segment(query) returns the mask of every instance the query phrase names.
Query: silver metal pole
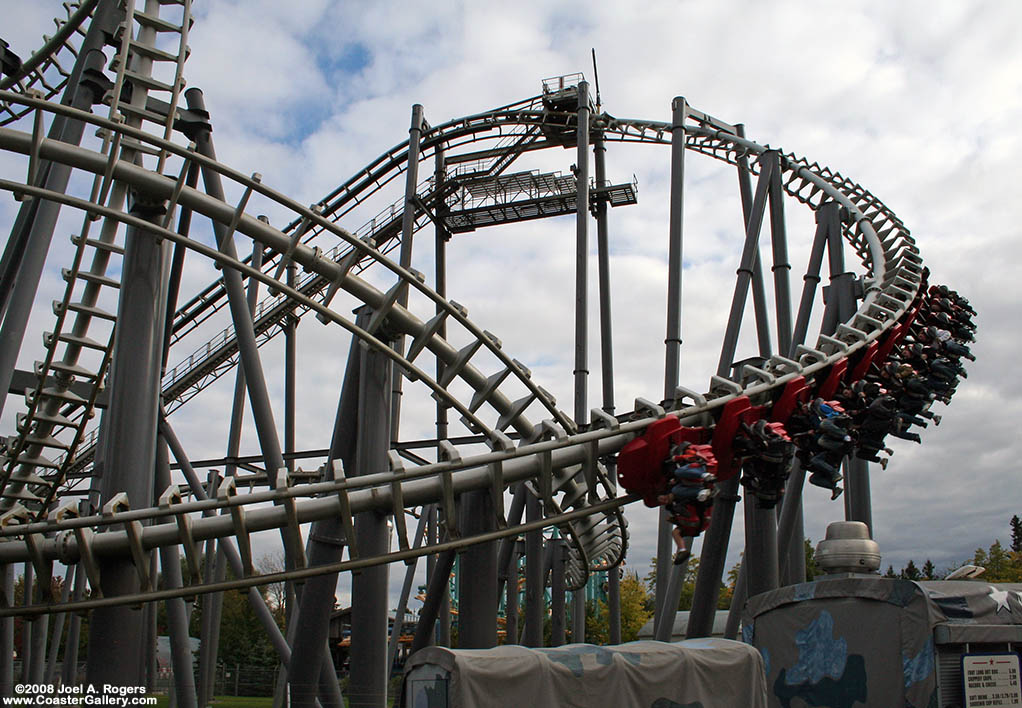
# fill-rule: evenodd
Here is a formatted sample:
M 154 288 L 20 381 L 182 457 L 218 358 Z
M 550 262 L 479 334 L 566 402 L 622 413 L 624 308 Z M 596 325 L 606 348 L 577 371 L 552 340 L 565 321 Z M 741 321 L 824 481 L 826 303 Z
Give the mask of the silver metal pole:
M 352 613 L 349 700 L 352 708 L 382 708 L 386 705 L 388 668 L 386 664 L 388 585 L 389 567 L 382 565 L 362 570 L 352 578 Z M 389 415 L 392 365 L 388 357 L 372 349 L 361 350 L 358 411 L 359 415 L 354 471 L 360 475 L 386 468 L 391 428 Z M 355 516 L 356 545 L 359 557 L 371 557 L 386 553 L 389 549 L 388 515 L 373 511 L 366 511 Z M 359 316 L 369 316 L 367 309 Z
M 769 325 L 765 286 L 762 270 L 762 260 L 760 250 L 757 242 L 756 255 L 753 267 L 752 284 L 752 290 L 755 320 L 757 328 L 757 337 L 760 356 L 764 358 L 771 356 L 771 349 Z M 739 186 L 743 210 L 743 224 L 748 224 L 753 206 L 753 199 L 747 153 L 742 152 L 737 159 Z M 739 137 L 745 138 L 744 125 L 738 124 L 735 131 Z
M 566 593 L 565 576 L 565 566 L 564 541 L 558 537 L 550 540 L 549 546 L 551 561 L 550 585 L 551 607 L 551 633 L 550 646 L 556 647 L 564 644 L 566 636 L 566 608 L 565 597 Z
M 47 254 L 60 209 L 59 203 L 32 199 L 21 206 L 4 254 L 0 285 L 0 413 L 4 406 Z M 93 14 L 64 91 L 62 104 L 87 111 L 101 100 L 103 90 L 91 82 L 82 83 L 83 72 L 90 70 L 102 73 L 105 63 L 102 49 L 124 19 L 124 8 L 119 2 L 102 2 Z M 47 189 L 63 193 L 66 189 L 73 168 L 67 164 L 44 162 L 39 166 L 37 182 Z M 83 122 L 58 116 L 52 121 L 48 137 L 74 145 L 80 144 L 85 126 Z
M 334 605 L 338 574 L 331 573 L 308 579 L 305 583 L 300 605 L 292 617 L 294 639 L 292 645 L 292 658 L 288 675 L 292 705 L 298 707 L 313 706 L 318 693 L 319 681 L 329 629 L 330 615 Z M 356 470 L 358 427 L 361 418 L 359 406 L 361 379 L 362 349 L 357 338 L 351 340 L 344 380 L 338 404 L 326 469 L 332 478 L 334 461 L 340 461 L 347 471 Z M 345 537 L 342 521 L 338 516 L 314 522 L 308 540 L 308 563 L 310 567 L 336 562 L 341 559 L 345 545 L 354 541 Z M 368 316 L 365 312 L 359 314 L 357 322 L 363 327 L 368 324 Z
M 497 620 L 498 600 L 497 577 L 497 542 L 491 541 L 470 546 L 462 551 L 458 581 L 459 648 L 481 649 L 494 647 L 497 642 Z M 461 517 L 461 536 L 469 537 L 496 530 L 495 512 L 490 491 L 473 491 L 462 495 L 459 505 Z
M 48 684 L 55 684 L 56 678 L 57 660 L 67 614 L 62 612 L 55 617 L 51 638 L 49 644 L 49 653 L 47 658 L 44 682 Z M 72 565 L 68 567 L 65 573 L 61 594 L 61 602 L 67 602 L 74 582 L 76 567 Z
M 14 617 L 7 617 L 0 621 L 0 655 L 4 656 L 6 661 L 0 662 L 0 695 L 9 696 L 14 695 L 14 673 L 13 668 L 14 646 Z M 14 605 L 14 564 L 2 564 L 0 568 L 0 595 L 3 599 L 5 605 Z
M 417 193 L 418 172 L 420 153 L 420 144 L 424 120 L 423 105 L 413 104 L 409 133 L 409 143 L 402 224 L 402 231 L 399 258 L 399 264 L 404 268 L 411 267 L 413 238 L 414 234 Z M 392 398 L 390 410 L 391 422 L 391 441 L 395 443 L 399 440 L 400 416 L 403 381 L 400 371 L 396 369 L 392 376 Z M 398 304 L 405 308 L 408 302 L 408 290 L 406 286 L 399 295 Z M 399 353 L 403 351 L 405 337 L 401 336 L 393 344 Z
M 388 644 L 387 657 L 388 672 L 392 674 L 403 627 L 403 618 L 406 613 L 412 585 L 417 568 L 417 557 L 407 564 L 401 591 L 395 613 L 395 620 L 390 635 Z M 425 534 L 426 524 L 431 507 L 423 507 L 421 510 L 413 543 L 413 547 L 417 548 L 421 546 Z
M 590 141 L 589 126 L 590 121 L 589 84 L 582 80 L 578 86 L 576 205 L 576 263 L 575 318 L 574 419 L 577 425 L 582 426 L 588 423 L 588 261 L 589 240 L 588 232 L 589 210 L 589 158 L 588 149 Z M 585 590 L 573 590 L 572 635 L 574 642 L 584 642 L 585 628 Z
M 615 408 L 612 323 L 609 248 L 608 210 L 607 199 L 601 197 L 596 204 L 600 317 L 602 409 L 613 416 Z M 611 645 L 621 644 L 620 598 L 619 573 L 617 567 L 608 570 L 608 603 L 609 641 Z M 606 176 L 606 149 L 603 134 L 599 133 L 594 140 L 594 158 L 596 185 L 601 188 L 606 187 L 609 183 Z M 608 470 L 608 477 L 612 484 L 616 481 L 615 471 L 612 465 Z
M 528 647 L 541 647 L 543 643 L 544 583 L 543 536 L 541 528 L 525 533 L 526 554 L 525 611 L 522 644 Z M 539 521 L 543 516 L 540 500 L 530 493 L 526 499 L 526 522 Z
M 506 595 L 505 608 L 505 644 L 518 644 L 519 587 L 519 561 L 521 551 L 517 540 L 511 552 L 510 569 L 505 588 Z
M 668 275 L 664 400 L 672 400 L 676 394 L 680 375 L 680 356 L 682 319 L 683 245 L 685 151 L 685 124 L 688 112 L 688 105 L 684 97 L 675 97 L 672 102 L 671 147 L 671 174 Z M 661 509 L 659 514 L 655 598 L 655 616 L 660 617 L 664 604 L 664 596 L 667 589 L 667 579 L 671 571 L 672 547 L 671 532 L 672 526 L 665 511 Z
M 774 295 L 776 315 L 778 351 L 783 352 L 790 350 L 792 334 L 790 285 L 789 275 L 791 267 L 788 259 L 786 229 L 784 214 L 784 194 L 782 184 L 782 169 L 780 152 L 771 149 L 765 153 L 773 163 L 773 170 L 769 187 L 770 217 L 773 263 L 772 269 L 774 276 Z
M 193 671 L 193 659 L 189 638 L 188 613 L 184 599 L 180 598 L 167 599 L 165 604 L 170 642 L 174 693 L 177 708 L 196 708 L 197 704 L 195 678 Z M 165 587 L 182 587 L 181 565 L 177 546 L 166 546 L 159 549 L 161 570 Z M 159 439 L 156 472 L 158 489 L 166 489 L 170 484 L 169 451 L 165 440 L 161 435 Z M 165 523 L 174 523 L 168 518 Z
M 283 457 L 256 342 L 251 312 L 248 306 L 240 272 L 227 268 L 222 273 L 238 345 L 240 362 L 245 371 L 245 378 L 257 434 L 268 474 L 269 483 L 272 488 L 275 484 L 275 471 L 285 467 Z M 190 136 L 195 142 L 198 153 L 215 161 L 216 155 L 211 135 L 211 127 L 207 123 L 196 127 Z M 201 170 L 206 191 L 213 198 L 225 201 L 220 174 L 213 169 L 203 166 Z M 232 257 L 236 257 L 233 241 L 229 240 L 226 227 L 217 221 L 212 223 L 220 249 Z M 188 109 L 206 112 L 201 90 L 193 88 L 185 92 Z
M 130 502 L 140 506 L 148 505 L 154 497 L 154 468 L 156 456 L 156 434 L 160 393 L 166 295 L 165 259 L 169 254 L 169 242 L 161 243 L 138 227 L 130 226 L 127 231 L 109 387 L 112 395 L 106 418 L 103 440 L 106 450 L 101 499 L 105 502 L 124 491 Z M 142 643 L 146 634 L 143 613 L 129 607 L 112 607 L 94 610 L 91 618 L 86 680 L 94 685 L 137 686 L 145 683 L 144 648 Z M 143 574 L 129 558 L 108 558 L 99 561 L 103 594 L 112 595 L 138 593 Z M 163 203 L 148 204 L 143 195 L 135 194 L 131 213 L 154 222 L 163 210 Z

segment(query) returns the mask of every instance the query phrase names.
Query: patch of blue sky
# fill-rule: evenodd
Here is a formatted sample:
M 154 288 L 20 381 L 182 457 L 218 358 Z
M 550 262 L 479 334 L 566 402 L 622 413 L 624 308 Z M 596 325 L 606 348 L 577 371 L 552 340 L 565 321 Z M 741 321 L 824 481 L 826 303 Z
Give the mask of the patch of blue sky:
M 343 44 L 338 51 L 335 47 L 330 47 L 328 51 L 317 53 L 316 60 L 317 66 L 324 75 L 331 79 L 360 74 L 371 63 L 372 53 L 368 46 L 360 42 L 349 42 Z

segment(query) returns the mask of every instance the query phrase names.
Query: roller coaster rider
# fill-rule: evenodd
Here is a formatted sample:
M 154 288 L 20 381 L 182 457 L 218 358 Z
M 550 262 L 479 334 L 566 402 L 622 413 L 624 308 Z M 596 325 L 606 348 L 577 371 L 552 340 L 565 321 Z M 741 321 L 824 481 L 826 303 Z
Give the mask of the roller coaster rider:
M 690 555 L 691 550 L 686 543 L 685 536 L 696 536 L 708 527 L 712 506 L 716 476 L 708 470 L 707 460 L 698 450 L 703 446 L 693 446 L 684 443 L 672 446 L 671 454 L 665 463 L 664 470 L 671 485 L 668 492 L 657 497 L 657 501 L 665 507 L 674 525 L 672 536 L 677 549 L 672 562 L 677 565 L 684 563 Z

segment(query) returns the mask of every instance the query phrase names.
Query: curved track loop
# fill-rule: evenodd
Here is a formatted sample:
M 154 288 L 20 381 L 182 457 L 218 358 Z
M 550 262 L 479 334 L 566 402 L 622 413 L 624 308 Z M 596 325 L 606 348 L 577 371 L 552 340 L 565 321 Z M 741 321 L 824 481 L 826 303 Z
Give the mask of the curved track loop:
M 80 40 L 84 35 L 83 25 L 86 25 L 97 4 L 97 0 L 83 0 L 79 2 L 64 3 L 66 16 L 53 19 L 57 29 L 52 36 L 44 36 L 44 45 L 29 57 L 23 60 L 13 73 L 0 75 L 0 90 L 11 90 L 16 93 L 31 95 L 48 100 L 54 99 L 64 89 L 71 74 L 70 66 L 77 57 Z M 4 100 L 0 100 L 0 126 L 15 122 L 28 113 L 31 108 Z
M 410 466 L 393 456 L 390 470 L 347 480 L 233 495 L 228 490 L 211 501 L 185 501 L 169 493 L 163 505 L 75 519 L 70 501 L 50 507 L 76 455 L 48 467 L 37 462 L 41 448 L 67 446 L 73 452 L 84 431 L 92 400 L 78 401 L 52 394 L 62 420 L 46 420 L 35 413 L 47 390 L 28 396 L 29 409 L 6 453 L 0 501 L 4 508 L 0 562 L 31 561 L 41 569 L 54 560 L 93 566 L 96 555 L 125 554 L 181 543 L 188 558 L 197 542 L 210 538 L 245 537 L 252 533 L 372 509 L 402 517 L 406 508 L 447 501 L 468 490 L 492 490 L 496 499 L 513 482 L 528 482 L 570 541 L 569 585 L 580 588 L 590 570 L 617 565 L 624 555 L 627 535 L 619 500 L 601 459 L 610 457 L 650 423 L 666 413 L 663 407 L 639 401 L 634 412 L 613 418 L 594 410 L 593 424 L 581 430 L 531 378 L 529 370 L 502 350 L 499 338 L 473 324 L 464 308 L 440 296 L 417 274 L 386 256 L 401 233 L 391 227 L 350 233 L 335 222 L 407 170 L 408 142 L 394 147 L 311 209 L 259 182 L 144 130 L 23 95 L 0 91 L 0 101 L 20 107 L 21 115 L 52 113 L 73 116 L 107 131 L 112 140 L 133 141 L 161 156 L 158 171 L 11 128 L 0 128 L 0 149 L 66 164 L 95 175 L 98 189 L 90 200 L 57 194 L 23 182 L 0 180 L 0 187 L 18 195 L 53 200 L 104 221 L 103 232 L 116 236 L 121 224 L 134 225 L 271 287 L 285 310 L 316 313 L 392 359 L 407 378 L 421 382 L 490 446 L 490 452 L 460 458 L 452 446 L 445 461 Z M 714 378 L 705 396 L 679 395 L 665 407 L 685 421 L 704 421 L 735 396 L 769 397 L 795 376 L 817 376 L 835 362 L 878 339 L 903 316 L 921 284 L 922 264 L 913 241 L 898 219 L 870 193 L 839 174 L 791 154 L 781 160 L 785 192 L 814 209 L 831 200 L 845 208 L 844 237 L 857 252 L 867 272 L 866 294 L 858 310 L 831 337 L 821 336 L 814 347 L 799 347 L 797 361 L 775 355 L 745 388 Z M 521 152 L 550 146 L 538 133 L 545 124 L 574 131 L 574 114 L 542 111 L 539 97 L 428 129 L 422 136 L 422 160 L 437 150 L 490 140 L 496 145 L 488 162 L 471 168 L 498 174 Z M 261 270 L 168 229 L 174 209 L 188 209 L 262 245 L 272 255 Z M 686 148 L 734 165 L 743 156 L 759 156 L 768 149 L 736 135 L 732 126 L 692 109 L 685 131 Z M 594 116 L 590 128 L 610 140 L 669 144 L 670 124 Z M 96 197 L 113 186 L 170 202 L 167 217 L 155 227 Z M 210 197 L 185 184 L 189 164 L 212 168 L 245 195 L 239 208 Z M 318 294 L 331 285 L 344 290 L 376 313 L 368 327 L 362 329 Z M 281 231 L 243 211 L 244 203 L 254 193 L 291 213 L 291 225 Z M 184 330 L 223 295 L 215 284 L 178 312 L 175 328 Z M 414 289 L 440 313 L 429 320 L 397 303 L 407 289 Z M 304 270 L 314 287 L 289 287 L 281 276 L 289 260 Z M 388 271 L 394 284 L 384 292 L 358 274 L 367 266 Z M 469 361 L 484 348 L 504 368 L 487 375 Z M 415 361 L 426 350 L 443 363 L 445 373 L 438 378 Z M 114 527 L 168 517 L 178 522 L 119 531 Z M 408 350 L 398 354 L 388 342 L 395 334 L 410 337 Z M 338 246 L 325 253 L 311 242 L 326 237 Z M 240 508 L 247 513 L 199 517 L 202 513 Z M 538 409 L 550 421 L 536 425 L 526 416 Z M 467 384 L 470 398 L 450 387 L 455 378 Z M 240 581 L 255 585 L 277 579 L 253 575 Z M 519 398 L 506 394 L 512 382 L 527 395 Z M 49 442 L 59 435 L 76 439 L 74 445 Z M 96 248 L 117 252 L 112 237 Z M 187 594 L 216 589 L 192 584 Z M 178 168 L 177 174 L 159 174 L 170 163 Z M 358 561 L 364 564 L 393 560 L 385 557 Z M 53 605 L 33 608 L 35 612 L 57 611 Z M 451 344 L 468 336 L 470 344 L 459 347 Z M 447 338 L 438 334 L 441 322 L 448 327 Z M 175 370 L 170 385 L 185 377 Z

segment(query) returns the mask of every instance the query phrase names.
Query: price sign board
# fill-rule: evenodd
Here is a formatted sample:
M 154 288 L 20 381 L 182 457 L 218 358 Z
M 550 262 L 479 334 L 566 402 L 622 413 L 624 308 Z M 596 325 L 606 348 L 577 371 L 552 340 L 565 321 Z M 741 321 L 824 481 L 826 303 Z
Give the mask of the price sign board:
M 966 708 L 1022 708 L 1022 687 L 1020 687 L 1020 655 L 1013 653 L 1004 654 L 966 654 L 962 658 L 964 693 Z

